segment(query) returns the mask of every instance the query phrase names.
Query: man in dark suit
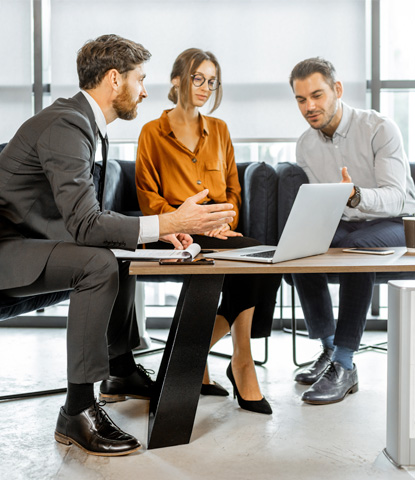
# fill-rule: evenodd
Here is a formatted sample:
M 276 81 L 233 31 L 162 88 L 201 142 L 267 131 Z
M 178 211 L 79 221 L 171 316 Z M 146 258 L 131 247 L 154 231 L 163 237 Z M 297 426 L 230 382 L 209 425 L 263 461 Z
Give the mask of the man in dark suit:
M 78 53 L 77 64 L 81 92 L 69 99 L 60 99 L 24 123 L 0 155 L 0 290 L 8 296 L 22 296 L 57 291 L 71 290 L 67 332 L 68 393 L 65 404 L 60 410 L 55 435 L 56 441 L 69 445 L 74 443 L 88 453 L 105 456 L 124 455 L 135 451 L 141 446 L 137 439 L 119 429 L 95 401 L 93 383 L 104 379 L 100 389 L 107 401 L 115 401 L 125 394 L 138 398 L 149 397 L 152 381 L 142 366 L 136 365 L 131 351 L 140 343 L 134 308 L 135 277 L 129 276 L 127 265 L 117 261 L 109 248 L 118 247 L 134 250 L 139 243 L 155 241 L 167 236 L 177 249 L 185 247 L 192 241 L 188 234 L 209 231 L 233 219 L 232 205 L 198 205 L 206 195 L 206 189 L 190 198 L 173 213 L 149 217 L 128 217 L 102 209 L 104 185 L 102 178 L 97 200 L 92 176 L 97 139 L 101 138 L 104 159 L 107 151 L 106 125 L 118 118 L 129 120 L 136 117 L 138 105 L 147 95 L 143 82 L 145 77 L 143 65 L 150 57 L 150 53 L 141 45 L 114 35 L 104 35 L 85 44 Z

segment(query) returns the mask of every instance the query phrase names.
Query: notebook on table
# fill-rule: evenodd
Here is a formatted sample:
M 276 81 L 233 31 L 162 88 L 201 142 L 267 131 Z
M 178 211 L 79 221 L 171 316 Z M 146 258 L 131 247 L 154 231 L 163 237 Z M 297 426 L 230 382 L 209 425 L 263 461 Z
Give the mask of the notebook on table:
M 301 185 L 277 246 L 270 246 L 264 245 L 224 251 L 203 255 L 208 258 L 268 263 L 275 263 L 324 253 L 328 250 L 342 216 L 345 207 L 354 185 L 350 183 L 334 183 L 332 184 L 305 184 Z
M 140 261 L 157 261 L 161 259 L 181 259 L 191 261 L 200 253 L 201 249 L 200 245 L 196 243 L 192 243 L 190 246 L 183 250 L 175 250 L 172 245 L 170 249 L 136 249 L 135 251 L 131 251 L 120 249 L 111 249 L 116 258 L 123 260 Z

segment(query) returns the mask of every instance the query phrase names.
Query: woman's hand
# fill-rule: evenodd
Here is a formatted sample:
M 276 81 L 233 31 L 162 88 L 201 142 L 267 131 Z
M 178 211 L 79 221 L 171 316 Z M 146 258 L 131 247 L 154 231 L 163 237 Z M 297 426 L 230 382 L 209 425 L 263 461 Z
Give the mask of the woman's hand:
M 222 226 L 218 228 L 205 233 L 206 236 L 214 237 L 225 240 L 230 237 L 244 236 L 242 234 L 231 230 L 229 224 L 223 224 Z
M 180 250 L 186 249 L 188 247 L 193 243 L 193 239 L 190 235 L 181 233 L 177 234 L 174 234 L 166 235 L 162 237 L 159 239 L 165 242 L 170 243 L 174 246 L 175 249 Z

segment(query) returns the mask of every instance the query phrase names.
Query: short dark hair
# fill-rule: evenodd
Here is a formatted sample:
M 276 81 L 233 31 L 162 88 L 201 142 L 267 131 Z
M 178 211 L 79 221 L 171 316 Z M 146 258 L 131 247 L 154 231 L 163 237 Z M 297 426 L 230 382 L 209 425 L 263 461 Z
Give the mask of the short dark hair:
M 116 69 L 120 74 L 124 74 L 148 60 L 151 56 L 150 52 L 140 44 L 113 34 L 108 34 L 86 42 L 78 52 L 77 57 L 77 68 L 79 80 L 79 87 L 82 89 L 91 89 L 98 86 L 107 72 L 112 69 Z
M 293 69 L 290 75 L 289 82 L 292 89 L 294 81 L 298 79 L 302 80 L 306 78 L 315 73 L 320 73 L 325 79 L 332 89 L 337 80 L 336 77 L 336 71 L 332 63 L 320 57 L 314 57 L 302 61 L 297 64 Z
M 217 109 L 220 105 L 223 93 L 221 82 L 221 69 L 218 61 L 213 53 L 196 48 L 189 48 L 181 53 L 176 59 L 172 68 L 170 79 L 171 80 L 179 76 L 180 80 L 180 85 L 179 89 L 180 93 L 180 103 L 184 108 L 188 105 L 191 82 L 191 75 L 195 73 L 202 62 L 206 60 L 212 62 L 216 69 L 216 77 L 219 83 L 219 87 L 214 92 L 214 103 L 210 113 Z M 176 87 L 171 87 L 167 98 L 175 104 L 178 102 L 178 96 Z

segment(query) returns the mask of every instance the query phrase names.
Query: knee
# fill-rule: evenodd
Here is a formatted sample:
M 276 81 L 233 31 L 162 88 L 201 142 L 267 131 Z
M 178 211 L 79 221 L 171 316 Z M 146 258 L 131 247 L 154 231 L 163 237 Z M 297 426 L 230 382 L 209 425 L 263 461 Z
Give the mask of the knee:
M 373 239 L 371 239 L 367 237 L 361 236 L 363 237 L 359 237 L 351 238 L 347 243 L 347 247 L 350 248 L 368 248 L 376 246 L 374 243 Z
M 110 250 L 103 248 L 92 248 L 90 257 L 88 262 L 85 266 L 85 273 L 99 278 L 102 282 L 106 282 L 112 288 L 118 288 L 118 262 L 114 255 Z
M 350 248 L 363 248 L 380 247 L 385 246 L 385 241 L 384 241 L 382 233 L 378 231 L 374 231 L 368 224 L 363 223 L 362 228 L 358 229 L 341 239 L 340 243 L 335 247 Z

